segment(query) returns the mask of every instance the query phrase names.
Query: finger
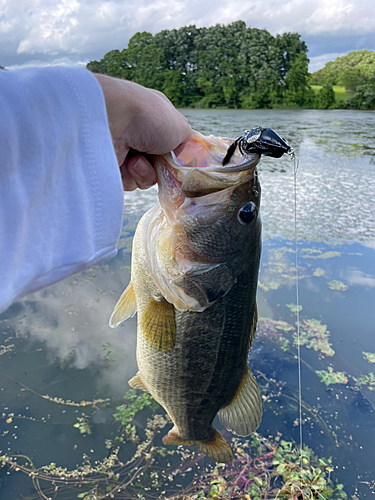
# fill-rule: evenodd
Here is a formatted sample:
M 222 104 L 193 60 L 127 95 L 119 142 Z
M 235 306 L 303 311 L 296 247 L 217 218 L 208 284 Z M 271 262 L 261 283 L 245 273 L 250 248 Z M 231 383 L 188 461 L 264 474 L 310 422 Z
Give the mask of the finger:
M 126 163 L 127 170 L 130 175 L 140 189 L 146 189 L 150 187 L 156 183 L 156 173 L 154 169 L 151 164 L 147 161 L 145 157 L 141 155 L 136 155 L 129 159 Z
M 120 171 L 122 179 L 123 187 L 124 191 L 134 191 L 138 187 L 134 179 L 131 177 L 125 164 L 121 164 Z
M 181 143 L 178 147 L 173 150 L 174 154 L 178 157 L 182 152 L 185 148 L 188 141 L 184 141 L 186 142 Z

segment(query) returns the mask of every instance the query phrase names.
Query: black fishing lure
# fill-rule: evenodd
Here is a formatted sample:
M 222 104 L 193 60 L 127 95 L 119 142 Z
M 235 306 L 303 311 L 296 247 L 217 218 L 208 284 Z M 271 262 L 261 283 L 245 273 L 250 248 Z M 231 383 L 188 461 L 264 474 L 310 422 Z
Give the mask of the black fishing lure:
M 260 155 L 270 156 L 276 158 L 280 158 L 285 153 L 292 155 L 294 154 L 294 150 L 285 139 L 282 138 L 271 129 L 262 127 L 258 127 L 251 130 L 246 130 L 243 136 L 240 136 L 230 145 L 221 165 L 225 166 L 230 160 L 238 146 L 240 152 L 243 156 L 249 153 L 256 153 Z

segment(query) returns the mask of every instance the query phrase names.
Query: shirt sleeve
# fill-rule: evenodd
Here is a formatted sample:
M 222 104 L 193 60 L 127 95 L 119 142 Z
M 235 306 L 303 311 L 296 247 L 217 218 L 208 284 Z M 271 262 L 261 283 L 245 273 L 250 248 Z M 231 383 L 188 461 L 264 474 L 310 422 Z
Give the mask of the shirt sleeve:
M 86 69 L 52 67 L 40 69 L 28 69 L 16 71 L 0 71 L 0 313 L 14 301 L 31 292 L 39 289 L 115 255 L 117 242 L 121 231 L 123 211 L 123 194 L 121 178 L 109 130 L 103 93 L 95 77 Z

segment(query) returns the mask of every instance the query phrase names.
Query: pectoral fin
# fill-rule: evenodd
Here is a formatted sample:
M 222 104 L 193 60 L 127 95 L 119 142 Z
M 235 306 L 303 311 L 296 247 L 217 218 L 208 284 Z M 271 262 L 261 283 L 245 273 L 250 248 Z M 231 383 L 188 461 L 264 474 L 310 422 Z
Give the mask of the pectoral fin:
M 168 302 L 163 298 L 159 301 L 157 301 L 151 297 L 146 307 L 141 319 L 141 326 L 143 334 L 151 346 L 156 350 L 163 352 L 168 352 L 172 350 L 175 345 L 176 334 L 175 311 L 174 306 Z
M 148 390 L 142 381 L 140 377 L 140 375 L 138 371 L 137 374 L 131 378 L 128 382 L 128 383 L 133 389 L 137 389 L 145 392 L 149 392 Z
M 130 317 L 134 316 L 137 311 L 137 306 L 135 294 L 132 286 L 131 281 L 122 294 L 115 307 L 110 318 L 109 323 L 109 327 L 115 328 L 122 322 Z
M 259 424 L 261 419 L 262 411 L 261 400 L 257 383 L 249 367 L 239 386 L 233 399 L 229 405 L 219 411 L 218 415 L 221 423 L 229 430 L 240 436 L 246 436 L 255 431 Z

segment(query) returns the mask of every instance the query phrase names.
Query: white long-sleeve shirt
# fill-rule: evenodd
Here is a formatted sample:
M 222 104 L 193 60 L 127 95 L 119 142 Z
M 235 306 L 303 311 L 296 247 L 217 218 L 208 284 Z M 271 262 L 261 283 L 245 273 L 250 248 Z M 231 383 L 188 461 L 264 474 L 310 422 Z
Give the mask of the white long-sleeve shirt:
M 39 289 L 115 255 L 117 251 L 116 246 L 121 230 L 123 210 L 123 194 L 121 178 L 109 130 L 104 99 L 101 88 L 95 77 L 84 69 L 53 67 L 13 71 L 0 71 L 0 312 L 6 309 L 11 303 L 29 293 Z

